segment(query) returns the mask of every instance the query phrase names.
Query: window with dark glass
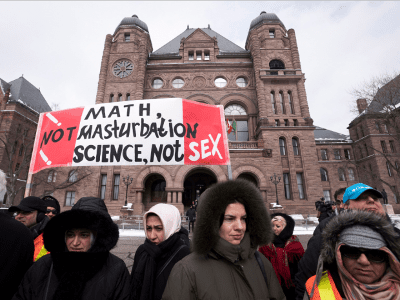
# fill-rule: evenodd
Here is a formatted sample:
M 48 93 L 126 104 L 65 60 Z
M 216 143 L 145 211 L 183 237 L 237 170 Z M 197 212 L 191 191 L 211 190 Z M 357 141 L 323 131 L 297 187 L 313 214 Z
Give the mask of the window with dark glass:
M 320 151 L 321 155 L 321 159 L 324 160 L 328 160 L 327 151 L 326 149 L 321 149 Z
M 330 201 L 331 199 L 330 194 L 330 190 L 323 190 L 323 194 L 325 199 L 325 201 Z
M 289 126 L 289 123 L 288 119 L 284 119 L 284 126 Z
M 396 151 L 393 139 L 392 141 L 389 141 L 390 148 L 392 153 L 395 153 Z
M 338 169 L 339 181 L 346 181 L 345 174 L 344 170 L 341 168 Z
M 196 51 L 196 60 L 202 60 L 202 51 Z
M 389 176 L 392 177 L 392 172 L 391 171 L 389 162 L 386 162 L 388 173 Z
M 47 182 L 56 182 L 56 180 L 57 172 L 53 170 L 51 170 L 50 172 L 49 170 Z
M 340 160 L 341 159 L 340 150 L 341 149 L 334 149 L 334 156 L 336 160 Z
M 383 153 L 387 153 L 387 150 L 385 141 L 381 141 L 381 145 L 382 151 Z
M 66 194 L 65 206 L 73 206 L 75 201 L 75 192 L 71 191 L 67 191 Z
M 292 138 L 293 151 L 295 156 L 296 156 L 300 155 L 299 146 L 299 142 L 297 138 Z
M 130 40 L 130 34 L 128 33 L 126 33 L 124 34 L 125 42 L 129 42 Z
M 283 93 L 282 91 L 279 92 L 280 106 L 282 114 L 286 114 L 284 102 Z
M 210 52 L 207 50 L 205 50 L 204 53 L 204 60 L 210 60 Z
M 275 126 L 278 127 L 280 126 L 280 121 L 281 120 L 277 119 L 275 121 Z
M 399 167 L 399 163 L 397 160 L 395 163 L 395 167 L 398 173 L 400 171 Z
M 292 95 L 291 91 L 288 91 L 288 97 L 290 112 L 290 114 L 294 114 L 295 113 L 294 110 Z
M 69 172 L 68 182 L 76 182 L 77 180 L 78 172 L 77 170 L 73 170 Z
M 301 199 L 305 199 L 305 195 L 303 179 L 303 173 L 297 173 L 296 176 L 298 188 L 299 194 L 299 198 Z
M 283 173 L 283 178 L 285 194 L 285 199 L 291 199 L 290 188 L 290 180 L 289 173 Z
M 104 200 L 105 198 L 106 187 L 107 179 L 107 174 L 102 174 L 101 177 L 100 195 L 100 199 Z
M 271 95 L 271 99 L 273 114 L 274 114 L 278 113 L 276 111 L 276 104 L 275 97 L 275 93 L 272 91 L 270 95 Z
M 127 101 L 132 100 L 130 98 L 130 94 L 128 93 L 126 96 Z
M 271 60 L 269 64 L 269 66 L 271 70 L 276 69 L 285 69 L 284 63 L 282 61 L 278 60 Z
M 110 102 L 114 102 L 114 96 L 112 93 L 110 96 Z
M 118 101 L 121 102 L 122 102 L 122 94 L 118 94 Z
M 364 143 L 364 145 L 366 156 L 369 156 L 369 153 L 368 148 L 366 143 Z
M 19 154 L 17 155 L 22 156 L 24 147 L 23 143 L 20 147 L 19 152 Z M 393 150 L 392 152 L 394 152 Z
M 270 29 L 269 32 L 269 37 L 271 38 L 275 38 L 275 30 Z
M 298 120 L 296 119 L 292 120 L 294 121 L 294 126 L 298 126 L 299 124 L 298 125 Z
M 151 186 L 151 196 L 152 202 L 166 202 L 167 200 L 167 192 L 165 191 L 166 185 L 166 181 L 163 179 L 158 179 L 154 181 Z
M 19 171 L 18 170 L 20 166 L 20 163 L 17 163 L 15 167 L 15 171 Z
M 349 160 L 350 159 L 351 159 L 350 149 L 344 149 L 344 152 L 345 158 Z
M 286 155 L 286 142 L 284 138 L 279 138 L 279 141 L 280 153 L 283 157 L 284 156 Z
M 115 174 L 114 177 L 113 195 L 113 200 L 118 200 L 119 191 L 120 179 L 120 174 Z
M 360 158 L 362 159 L 364 157 L 363 154 L 361 147 L 360 146 L 358 147 Z
M 190 51 L 188 52 L 189 58 L 189 60 L 194 60 L 194 51 Z
M 324 168 L 320 168 L 321 181 L 329 181 L 328 179 L 328 175 L 326 170 Z

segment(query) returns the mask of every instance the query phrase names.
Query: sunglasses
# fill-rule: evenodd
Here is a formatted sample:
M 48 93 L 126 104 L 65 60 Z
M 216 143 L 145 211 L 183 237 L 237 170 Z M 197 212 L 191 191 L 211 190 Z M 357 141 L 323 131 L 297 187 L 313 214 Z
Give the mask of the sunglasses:
M 370 262 L 378 263 L 382 263 L 386 261 L 387 259 L 387 253 L 381 250 L 362 250 L 358 248 L 357 248 L 344 245 L 340 247 L 340 251 L 343 256 L 352 259 L 356 260 L 362 255 L 360 254 L 364 254 Z
M 57 210 L 55 209 L 51 210 L 49 209 L 48 208 L 46 213 L 51 213 L 55 215 L 57 214 Z

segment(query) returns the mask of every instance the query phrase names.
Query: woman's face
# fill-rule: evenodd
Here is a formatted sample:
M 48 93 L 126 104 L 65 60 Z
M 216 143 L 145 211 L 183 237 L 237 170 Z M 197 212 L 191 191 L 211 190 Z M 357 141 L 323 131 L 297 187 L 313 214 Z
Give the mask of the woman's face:
M 160 244 L 164 239 L 164 230 L 163 225 L 159 217 L 157 216 L 151 215 L 146 218 L 146 235 L 149 240 L 156 245 Z
M 246 229 L 246 219 L 247 217 L 245 207 L 240 203 L 233 203 L 228 205 L 225 211 L 223 222 L 219 230 L 220 237 L 232 244 L 239 245 L 244 236 Z
M 274 233 L 277 237 L 280 234 L 285 227 L 287 225 L 284 222 L 279 220 L 280 221 L 273 221 L 272 224 Z
M 380 280 L 384 274 L 387 268 L 387 261 L 382 262 L 378 263 L 376 262 L 370 262 L 363 252 L 357 259 L 353 259 L 342 255 L 342 260 L 344 266 L 351 275 L 360 282 L 366 284 L 370 284 L 376 282 Z
M 87 229 L 70 229 L 72 230 L 67 230 L 66 233 L 65 239 L 67 248 L 69 252 L 86 252 L 90 249 L 91 245 L 91 233 L 93 232 Z

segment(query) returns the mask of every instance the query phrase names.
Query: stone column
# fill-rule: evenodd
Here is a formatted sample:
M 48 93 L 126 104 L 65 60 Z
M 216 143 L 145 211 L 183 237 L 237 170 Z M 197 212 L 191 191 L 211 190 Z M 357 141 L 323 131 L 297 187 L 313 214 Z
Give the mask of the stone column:
M 177 197 L 176 196 L 176 192 L 175 191 L 171 192 L 172 194 L 172 198 L 171 203 L 176 203 Z
M 105 43 L 102 60 L 100 73 L 99 78 L 97 93 L 96 100 L 96 104 L 103 103 L 104 101 L 106 83 L 107 71 L 109 63 L 110 52 L 112 40 L 112 35 L 109 33 L 106 37 Z
M 182 203 L 182 198 L 183 192 L 178 192 L 178 202 L 176 203 Z
M 167 193 L 167 203 L 171 203 L 171 193 L 169 190 Z
M 143 195 L 143 190 L 137 190 L 136 193 L 136 199 L 133 206 L 134 212 L 135 215 L 139 215 L 143 214 L 144 210 L 144 206 L 142 201 Z

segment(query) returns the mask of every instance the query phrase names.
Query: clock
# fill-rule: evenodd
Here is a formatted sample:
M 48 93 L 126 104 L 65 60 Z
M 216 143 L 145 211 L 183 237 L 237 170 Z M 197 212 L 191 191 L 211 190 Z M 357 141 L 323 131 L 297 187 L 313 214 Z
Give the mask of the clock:
M 133 65 L 130 61 L 126 60 L 124 60 L 116 63 L 113 67 L 113 73 L 116 77 L 123 78 L 128 76 L 132 73 L 133 69 Z

